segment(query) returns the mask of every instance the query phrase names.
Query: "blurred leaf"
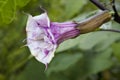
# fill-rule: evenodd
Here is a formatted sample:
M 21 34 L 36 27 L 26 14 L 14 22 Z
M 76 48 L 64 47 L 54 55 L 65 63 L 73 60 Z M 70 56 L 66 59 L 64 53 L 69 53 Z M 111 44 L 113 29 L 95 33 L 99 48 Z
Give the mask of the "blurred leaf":
M 120 41 L 119 43 L 115 43 L 112 45 L 113 51 L 113 53 L 118 60 L 120 61 Z
M 106 38 L 107 37 L 106 33 L 102 32 L 92 32 L 94 33 L 89 33 L 85 35 L 84 36 L 80 41 L 79 48 L 84 49 L 82 50 L 87 50 L 91 49 L 100 42 L 104 41 Z
M 111 26 L 112 29 L 120 29 L 120 24 L 114 21 L 111 21 L 112 25 Z
M 102 71 L 106 69 L 110 68 L 113 63 L 111 57 L 112 53 L 112 49 L 110 48 L 109 48 L 103 52 L 101 52 L 99 53 L 94 55 L 94 57 L 91 57 L 91 61 L 89 63 L 91 64 L 88 64 L 89 68 L 88 73 L 95 73 L 93 74 L 100 72 L 98 71 Z M 89 59 L 88 58 L 88 60 L 89 60 Z M 106 64 L 107 64 L 107 65 L 106 66 Z M 86 64 L 86 66 L 87 66 L 87 65 Z
M 95 74 L 106 69 L 110 68 L 111 67 L 113 63 L 111 57 L 112 53 L 112 49 L 110 48 L 107 49 L 107 50 L 97 53 L 88 51 L 88 52 L 83 54 L 83 58 L 77 63 L 75 67 L 74 66 L 71 70 L 67 71 L 72 73 L 70 74 L 73 75 L 75 77 L 82 78 L 87 77 L 93 74 Z M 77 73 L 77 75 L 75 74 L 73 73 Z
M 15 0 L 1 0 L 0 3 L 1 4 L 0 9 L 0 20 L 1 20 L 0 24 L 4 25 L 2 24 L 8 24 L 15 18 L 16 6 Z
M 22 71 L 20 75 L 18 75 L 16 80 L 47 80 L 44 72 L 45 68 L 45 66 L 42 66 L 44 65 L 34 59 L 31 59 L 28 63 L 28 64 L 25 69 L 26 70 Z
M 75 37 L 77 38 L 67 40 L 60 44 L 60 45 L 57 50 L 57 52 L 59 52 L 69 49 L 73 47 L 77 47 L 77 45 L 78 45 L 80 40 L 82 37 L 80 35 L 79 37 Z
M 0 7 L 0 21 L 1 19 L 0 25 L 3 25 L 11 23 L 16 17 L 16 13 L 18 9 L 17 6 L 20 8 L 24 7 L 30 0 L 1 0 L 0 3 L 1 4 Z
M 94 48 L 95 51 L 99 52 L 104 50 L 111 46 L 114 42 L 120 39 L 120 34 L 118 33 L 110 32 L 106 32 L 106 36 L 105 40 L 97 44 Z
M 96 51 L 96 53 L 91 51 L 91 52 L 89 51 L 85 53 L 82 54 L 78 53 L 73 52 L 75 53 L 73 54 L 65 54 L 66 52 L 65 53 L 57 54 L 55 58 L 54 58 L 47 71 L 47 75 L 49 75 L 49 78 L 55 74 L 63 75 L 64 76 L 62 77 L 67 76 L 68 80 L 72 80 L 73 79 L 78 80 L 76 79 L 80 78 L 80 80 L 83 80 L 83 78 L 87 77 L 93 74 L 95 74 L 99 72 L 109 68 L 111 67 L 113 63 L 111 57 L 112 53 L 112 49 L 110 48 L 109 48 L 104 51 L 102 51 L 98 53 Z M 76 52 L 79 52 L 79 50 L 76 50 Z M 52 80 L 52 79 L 54 80 L 54 78 L 50 79 Z M 80 56 L 81 54 L 81 58 Z M 76 58 L 77 57 L 79 58 Z
M 64 14 L 65 12 L 64 16 L 68 19 L 70 18 L 79 12 L 87 2 L 87 0 L 74 0 L 76 1 L 72 0 L 68 0 L 70 1 L 64 0 L 65 4 L 64 2 L 65 6 L 65 10 Z
M 85 13 L 87 12 L 80 14 L 78 14 L 78 16 L 72 19 L 75 21 L 79 22 L 84 20 L 96 14 L 97 11 L 98 13 L 98 10 L 93 10 L 95 11 L 89 11 L 89 13 Z
M 19 8 L 21 8 L 25 6 L 30 0 L 16 0 L 16 3 Z
M 62 6 L 64 6 L 61 0 L 53 0 L 49 1 L 49 0 L 48 1 L 45 6 L 48 7 L 48 10 L 49 14 L 47 15 L 49 15 L 51 20 L 54 21 L 60 21 L 64 19 L 62 17 L 64 9 Z M 57 4 L 56 5 L 56 3 L 57 3 Z M 49 7 L 48 6 L 49 4 Z
M 29 58 L 29 54 L 25 54 L 24 51 L 25 53 L 25 47 L 24 49 L 20 48 L 22 49 L 17 49 L 13 51 L 11 55 L 8 55 L 7 59 L 10 60 L 8 62 L 9 68 L 8 72 L 14 72 L 20 69 L 28 62 Z
M 83 7 L 88 1 L 86 0 L 81 0 L 83 1 L 78 0 L 74 1 L 75 0 L 68 0 L 70 1 L 64 0 L 58 0 L 60 1 L 56 0 L 51 0 L 50 3 L 51 1 L 50 5 L 49 10 L 48 8 L 50 17 L 53 21 L 57 21 L 55 20 L 60 21 L 65 21 L 70 19 L 74 17 L 74 15 L 75 17 L 77 13 L 78 14 Z
M 0 74 L 0 80 L 6 80 L 4 75 Z
M 52 73 L 50 76 L 50 78 L 49 76 L 47 80 L 69 80 L 67 76 L 63 74 L 59 73 Z
M 70 54 L 66 52 L 62 53 L 57 55 L 56 56 L 51 63 L 47 71 L 47 73 L 48 75 L 53 72 L 56 72 L 63 71 L 72 66 L 80 59 L 82 58 L 82 54 L 80 53 L 75 53 L 75 52 L 72 54 Z M 66 54 L 65 55 L 65 53 L 66 53 Z
M 22 44 L 24 43 L 22 42 L 25 36 L 23 32 L 24 32 L 23 26 L 24 28 L 26 21 L 26 16 L 23 14 L 17 14 L 18 16 L 15 21 L 7 26 L 2 26 L 0 32 L 1 32 L 0 37 L 1 37 L 0 52 L 0 73 L 4 75 L 5 77 L 9 78 L 11 74 L 12 73 L 17 72 L 17 74 L 20 73 L 16 71 L 18 71 L 26 64 L 27 56 L 28 58 L 27 50 L 24 48 L 19 48 L 25 44 L 26 43 Z
M 1 41 L 0 48 L 0 80 L 6 79 L 7 80 L 19 80 L 71 80 L 97 80 L 95 79 L 88 79 L 89 75 L 91 78 L 91 76 L 96 77 L 97 73 L 110 68 L 113 62 L 113 58 L 111 46 L 112 43 L 114 45 L 112 46 L 114 55 L 119 59 L 119 42 L 114 44 L 113 43 L 119 40 L 120 38 L 119 34 L 115 33 L 97 32 L 81 35 L 78 37 L 74 39 L 68 40 L 64 42 L 58 47 L 57 54 L 49 65 L 47 70 L 46 73 L 51 75 L 46 78 L 46 76 L 44 72 L 45 68 L 45 66 L 39 62 L 34 59 L 29 60 L 31 61 L 26 61 L 30 53 L 30 51 L 28 55 L 28 49 L 19 48 L 26 43 L 22 43 L 22 42 L 25 37 L 26 32 L 25 31 L 25 26 L 27 17 L 23 14 L 22 13 L 21 9 L 22 10 L 33 15 L 41 14 L 40 13 L 39 5 L 40 6 L 41 5 L 48 11 L 48 15 L 50 15 L 51 20 L 58 21 L 64 21 L 69 20 L 77 16 L 78 15 L 79 15 L 83 18 L 76 17 L 79 19 L 77 20 L 88 18 L 88 17 L 94 15 L 90 13 L 93 12 L 93 14 L 96 8 L 90 1 L 86 0 L 34 0 L 0 0 L 0 21 L 1 19 L 0 25 L 2 25 L 0 31 L 0 43 Z M 111 25 L 106 25 L 109 26 L 113 26 L 109 28 L 111 28 L 120 29 L 119 24 L 113 21 Z M 14 76 L 18 78 L 16 79 L 10 78 Z M 119 11 L 120 7 L 117 7 L 118 12 Z M 118 67 L 117 71 L 119 71 L 119 66 Z M 103 2 L 108 2 L 104 0 Z M 119 64 L 117 61 L 118 66 Z M 5 25 L 8 24 L 10 25 Z M 119 72 L 118 75 L 119 77 Z

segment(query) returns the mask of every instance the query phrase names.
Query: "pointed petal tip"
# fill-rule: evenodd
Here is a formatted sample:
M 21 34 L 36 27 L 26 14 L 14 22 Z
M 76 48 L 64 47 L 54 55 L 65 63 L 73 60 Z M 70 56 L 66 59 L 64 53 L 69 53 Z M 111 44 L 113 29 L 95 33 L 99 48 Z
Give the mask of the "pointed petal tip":
M 29 15 L 31 15 L 27 13 L 23 11 L 22 11 L 22 13 L 28 16 Z
M 47 13 L 46 9 L 43 8 L 41 4 L 40 6 L 40 10 L 44 12 L 45 13 Z
M 47 12 L 45 12 L 41 14 L 33 17 L 34 20 L 42 26 L 46 27 L 50 27 L 50 22 L 49 18 L 47 14 Z
M 48 63 L 45 63 L 45 70 L 44 70 L 45 72 L 48 68 Z
M 25 40 L 24 38 L 22 42 L 24 42 L 28 39 L 26 37 Z
M 24 45 L 19 48 L 22 48 L 28 46 L 27 44 Z

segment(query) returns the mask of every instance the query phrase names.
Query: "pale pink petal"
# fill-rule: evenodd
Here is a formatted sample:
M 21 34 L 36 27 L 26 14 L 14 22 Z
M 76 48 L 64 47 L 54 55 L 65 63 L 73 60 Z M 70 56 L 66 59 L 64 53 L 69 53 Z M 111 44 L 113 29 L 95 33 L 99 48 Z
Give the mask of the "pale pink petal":
M 46 12 L 44 13 L 40 14 L 42 15 L 35 16 L 33 17 L 34 19 L 38 24 L 39 25 L 42 27 L 50 27 L 50 21 L 48 17 Z

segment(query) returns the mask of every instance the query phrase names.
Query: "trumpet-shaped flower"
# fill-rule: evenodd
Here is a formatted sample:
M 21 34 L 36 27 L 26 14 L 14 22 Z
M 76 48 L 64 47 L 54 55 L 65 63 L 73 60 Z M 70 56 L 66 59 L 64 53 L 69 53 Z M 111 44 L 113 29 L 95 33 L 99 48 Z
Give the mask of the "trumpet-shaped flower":
M 49 18 L 46 12 L 44 13 L 40 14 L 42 15 L 34 16 L 34 17 L 31 15 L 28 16 L 27 27 L 26 26 L 27 36 L 27 45 L 29 48 L 32 55 L 39 61 L 45 64 L 46 66 L 51 61 L 54 56 L 54 54 L 56 50 L 56 49 L 59 45 L 62 42 L 68 39 L 73 38 L 79 35 L 80 32 L 77 28 L 76 30 L 77 23 L 71 21 L 67 22 L 60 23 L 56 22 L 50 22 Z

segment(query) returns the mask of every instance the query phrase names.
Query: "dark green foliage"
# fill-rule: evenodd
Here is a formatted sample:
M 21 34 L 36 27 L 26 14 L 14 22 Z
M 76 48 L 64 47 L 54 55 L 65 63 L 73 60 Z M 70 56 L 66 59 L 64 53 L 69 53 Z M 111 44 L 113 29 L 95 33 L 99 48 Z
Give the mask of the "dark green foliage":
M 81 21 L 86 18 L 93 15 L 98 9 L 92 4 L 87 0 L 0 0 L 0 80 L 105 80 L 103 76 L 99 78 L 98 73 L 103 75 L 105 70 L 107 70 L 110 75 L 111 80 L 115 80 L 113 78 L 117 80 L 119 80 L 120 70 L 120 33 L 110 32 L 105 32 L 101 31 L 97 32 L 93 32 L 86 34 L 80 35 L 80 36 L 73 39 L 68 40 L 62 43 L 58 48 L 52 61 L 49 65 L 47 70 L 44 73 L 45 67 L 43 64 L 38 62 L 38 61 L 31 57 L 27 47 L 23 47 L 26 43 L 27 42 L 21 42 L 26 38 L 26 34 L 25 27 L 26 27 L 27 15 L 24 13 L 28 13 L 34 15 L 38 15 L 43 12 L 39 9 L 39 5 L 46 9 L 51 20 L 52 21 L 57 21 L 55 22 L 61 21 L 74 20 Z M 103 25 L 105 26 L 103 27 L 107 27 L 120 30 L 120 24 L 117 23 L 111 20 L 109 23 Z M 106 2 L 106 0 L 102 0 L 102 2 L 104 2 L 108 4 L 110 1 Z M 118 11 L 120 8 L 119 3 L 117 3 L 118 7 Z M 119 0 L 116 1 L 120 2 Z

